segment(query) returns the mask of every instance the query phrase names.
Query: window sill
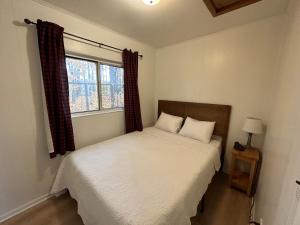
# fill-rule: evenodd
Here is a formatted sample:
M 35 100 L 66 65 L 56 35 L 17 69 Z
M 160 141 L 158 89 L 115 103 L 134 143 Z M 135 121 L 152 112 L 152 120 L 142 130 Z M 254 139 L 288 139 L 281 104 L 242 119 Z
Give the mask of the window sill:
M 108 109 L 96 111 L 89 112 L 75 113 L 71 114 L 71 117 L 74 118 L 89 116 L 97 115 L 102 114 L 112 113 L 119 112 L 123 112 L 124 110 L 123 108 L 120 108 L 116 109 Z

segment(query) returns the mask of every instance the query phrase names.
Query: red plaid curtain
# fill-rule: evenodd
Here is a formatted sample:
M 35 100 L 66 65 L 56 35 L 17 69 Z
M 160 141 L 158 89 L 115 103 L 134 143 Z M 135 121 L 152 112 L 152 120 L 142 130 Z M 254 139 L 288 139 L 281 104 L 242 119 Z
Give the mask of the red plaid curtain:
M 63 33 L 64 29 L 56 24 L 39 20 L 37 22 L 37 30 L 41 64 L 46 101 L 49 123 L 53 145 L 53 152 L 50 152 L 50 157 L 52 158 L 59 154 L 63 155 L 67 151 L 71 151 L 75 150 L 73 131 L 69 102 L 69 97 L 68 80 L 65 59 L 65 52 L 63 38 Z
M 124 70 L 124 101 L 125 117 L 126 133 L 137 131 L 142 131 L 143 129 L 141 114 L 140 105 L 138 85 L 138 52 L 134 52 L 134 53 L 130 50 L 125 49 L 122 54 Z

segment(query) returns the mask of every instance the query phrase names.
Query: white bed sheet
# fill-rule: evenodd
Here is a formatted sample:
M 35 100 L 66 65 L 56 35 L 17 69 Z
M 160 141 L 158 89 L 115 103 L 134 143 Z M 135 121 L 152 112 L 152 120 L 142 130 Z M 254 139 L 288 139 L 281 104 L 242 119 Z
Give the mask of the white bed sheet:
M 215 146 L 215 148 L 217 148 L 219 152 L 220 157 L 222 153 L 222 138 L 221 136 L 213 135 L 210 143 L 208 144 Z
M 190 217 L 196 215 L 198 205 L 216 171 L 220 169 L 220 156 L 217 144 L 204 144 L 198 141 L 163 131 L 153 127 L 145 129 L 141 132 L 136 132 L 83 148 L 72 153 L 65 157 L 60 166 L 56 179 L 50 193 L 57 193 L 67 188 L 73 198 L 77 199 L 78 211 L 86 225 L 190 225 Z

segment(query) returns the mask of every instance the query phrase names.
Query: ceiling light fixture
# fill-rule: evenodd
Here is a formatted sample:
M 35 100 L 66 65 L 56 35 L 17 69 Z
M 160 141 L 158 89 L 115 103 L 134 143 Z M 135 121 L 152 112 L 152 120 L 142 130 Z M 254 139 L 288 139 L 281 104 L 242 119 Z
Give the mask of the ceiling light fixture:
M 157 4 L 161 1 L 159 0 L 143 0 L 143 2 L 147 5 L 152 6 Z

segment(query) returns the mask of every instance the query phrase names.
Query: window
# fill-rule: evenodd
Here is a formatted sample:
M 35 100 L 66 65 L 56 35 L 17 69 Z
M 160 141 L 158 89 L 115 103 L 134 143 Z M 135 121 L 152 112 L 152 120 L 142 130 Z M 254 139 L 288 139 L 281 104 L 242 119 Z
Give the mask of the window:
M 119 65 L 114 65 L 103 62 L 84 59 L 67 56 L 66 61 L 69 85 L 69 97 L 71 113 L 77 113 L 97 111 L 113 109 L 119 109 L 124 107 L 124 81 L 123 68 Z
M 101 92 L 101 98 L 102 108 L 106 109 L 113 108 L 119 108 L 124 106 L 124 83 L 123 68 L 113 66 L 104 64 L 100 64 Z

